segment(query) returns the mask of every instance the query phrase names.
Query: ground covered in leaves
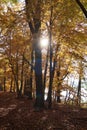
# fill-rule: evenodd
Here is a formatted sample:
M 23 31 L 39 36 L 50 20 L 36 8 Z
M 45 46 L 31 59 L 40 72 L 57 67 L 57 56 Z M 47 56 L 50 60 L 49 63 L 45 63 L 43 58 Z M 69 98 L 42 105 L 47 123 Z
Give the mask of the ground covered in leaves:
M 70 106 L 66 105 L 62 105 L 54 104 L 52 108 L 53 109 L 45 109 L 41 111 L 36 111 L 33 106 L 33 101 L 30 100 L 25 97 L 21 99 L 17 99 L 15 94 L 13 93 L 6 93 L 0 92 L 0 130 L 87 130 L 87 109 L 84 109 Z

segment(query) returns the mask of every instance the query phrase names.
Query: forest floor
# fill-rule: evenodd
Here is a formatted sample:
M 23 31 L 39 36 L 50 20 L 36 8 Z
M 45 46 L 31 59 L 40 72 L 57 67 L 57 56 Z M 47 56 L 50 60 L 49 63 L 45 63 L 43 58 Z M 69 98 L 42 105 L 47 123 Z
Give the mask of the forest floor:
M 87 130 L 87 111 L 86 107 L 85 109 L 72 106 L 64 105 L 54 104 L 52 108 L 53 109 L 45 109 L 41 111 L 35 111 L 35 110 L 33 106 L 33 101 L 30 100 L 26 98 L 27 97 L 21 99 L 17 99 L 15 94 L 13 93 L 6 93 L 0 92 L 0 130 Z

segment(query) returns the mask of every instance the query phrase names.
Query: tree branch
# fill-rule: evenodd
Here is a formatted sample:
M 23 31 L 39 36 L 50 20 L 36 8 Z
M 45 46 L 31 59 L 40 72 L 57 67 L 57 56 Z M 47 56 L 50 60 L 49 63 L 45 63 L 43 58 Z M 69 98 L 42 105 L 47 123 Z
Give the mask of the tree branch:
M 68 71 L 61 80 L 60 78 L 60 81 L 64 80 L 67 76 L 69 73 Z
M 35 69 L 35 68 L 25 57 L 24 55 L 24 61 L 25 61 L 31 66 L 34 71 Z
M 76 0 L 76 4 L 77 3 L 84 14 L 87 19 L 87 10 L 86 9 L 80 1 L 81 0 Z
M 29 23 L 30 30 L 32 33 L 32 35 L 35 31 L 31 21 L 27 23 Z

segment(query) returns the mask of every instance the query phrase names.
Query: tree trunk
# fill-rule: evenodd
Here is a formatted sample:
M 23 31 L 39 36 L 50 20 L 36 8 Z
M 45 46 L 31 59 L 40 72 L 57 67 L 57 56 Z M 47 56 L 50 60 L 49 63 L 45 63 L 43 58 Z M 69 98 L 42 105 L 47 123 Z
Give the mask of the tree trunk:
M 4 75 L 4 93 L 6 90 L 6 77 Z
M 60 61 L 59 61 L 59 67 L 57 72 L 57 78 L 58 78 L 58 90 L 57 90 L 57 101 L 58 103 L 61 103 L 60 94 L 62 92 L 60 90 L 61 83 L 60 83 Z M 60 59 L 59 59 L 60 60 Z
M 78 101 L 77 104 L 80 105 L 81 99 L 81 76 L 79 76 L 79 81 L 78 86 L 77 97 Z
M 18 83 L 19 77 L 19 73 L 18 62 L 18 58 L 17 56 L 16 65 L 16 74 L 13 76 L 15 76 L 16 88 L 17 94 L 17 98 L 20 98 L 21 97 L 21 93 L 19 87 L 19 81 Z M 17 53 L 18 53 L 18 52 L 17 51 Z
M 52 72 L 53 74 L 52 69 L 52 49 L 50 49 L 50 76 L 49 85 L 48 98 L 48 108 L 51 108 L 52 104 L 52 87 L 53 80 L 53 76 Z
M 30 0 L 25 0 L 26 6 L 26 13 L 29 26 L 31 32 L 33 37 L 33 43 L 32 43 L 34 47 L 35 55 L 35 71 L 36 87 L 36 94 L 35 107 L 42 108 L 40 107 L 44 107 L 44 95 L 42 79 L 42 56 L 41 49 L 39 44 L 39 40 L 38 40 L 40 35 L 37 34 L 39 34 L 39 30 L 41 26 L 41 8 L 42 0 L 37 0 L 36 3 Z
M 57 103 L 61 103 L 60 94 L 61 90 L 60 92 L 60 88 L 57 92 Z M 58 85 L 58 87 L 59 87 L 59 86 Z
M 32 90 L 33 78 L 33 68 L 31 66 L 30 75 L 30 88 L 29 95 L 29 99 L 32 99 Z M 33 49 L 32 47 L 31 58 L 31 63 L 33 66 Z
M 13 86 L 13 78 L 11 76 L 10 88 L 10 92 L 12 92 Z
M 46 62 L 45 66 L 44 75 L 44 81 L 43 79 L 44 85 L 44 90 L 45 92 L 46 84 L 46 77 L 48 64 L 48 58 L 49 52 L 49 48 L 48 46 L 47 53 Z
M 44 90 L 42 80 L 42 55 L 41 50 L 39 46 L 39 43 L 36 43 L 35 46 L 35 72 L 36 86 L 36 96 L 35 107 L 40 107 L 38 108 L 44 107 Z
M 52 104 L 52 88 L 53 78 L 53 74 L 52 70 L 53 72 L 52 63 L 53 52 L 52 45 L 52 19 L 53 11 L 53 7 L 51 4 L 50 15 L 50 27 L 49 38 L 49 42 L 50 46 L 49 44 L 50 56 L 50 74 L 49 85 L 48 98 L 48 108 L 51 108 Z M 51 3 L 52 4 L 52 0 Z
M 20 90 L 20 97 L 22 94 L 23 87 L 24 79 L 23 81 L 24 73 L 24 53 L 22 59 L 21 72 L 21 82 L 20 80 L 21 83 L 20 88 L 19 92 Z

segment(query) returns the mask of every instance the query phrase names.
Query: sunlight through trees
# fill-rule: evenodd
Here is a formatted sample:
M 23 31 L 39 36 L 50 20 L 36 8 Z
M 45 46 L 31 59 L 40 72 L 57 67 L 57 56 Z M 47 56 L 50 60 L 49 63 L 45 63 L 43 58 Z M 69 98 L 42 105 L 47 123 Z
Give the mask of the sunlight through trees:
M 86 90 L 87 78 L 87 18 L 87 1 L 85 0 L 79 1 L 81 0 L 52 0 L 27 0 L 23 1 L 11 0 L 1 0 L 0 3 L 0 85 L 0 89 L 5 91 L 16 92 L 17 96 L 21 98 L 24 94 L 30 98 L 28 99 L 35 99 L 35 105 L 34 103 L 35 108 L 43 108 L 45 103 L 44 98 L 46 94 L 47 97 L 46 102 L 48 103 L 48 107 L 51 108 L 53 101 L 60 103 L 61 102 L 66 103 L 70 103 L 80 105 L 83 101 L 85 94 L 82 90 L 84 87 L 84 91 Z M 46 88 L 49 92 L 44 93 Z M 65 91 L 64 96 L 62 93 Z

